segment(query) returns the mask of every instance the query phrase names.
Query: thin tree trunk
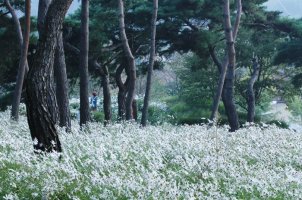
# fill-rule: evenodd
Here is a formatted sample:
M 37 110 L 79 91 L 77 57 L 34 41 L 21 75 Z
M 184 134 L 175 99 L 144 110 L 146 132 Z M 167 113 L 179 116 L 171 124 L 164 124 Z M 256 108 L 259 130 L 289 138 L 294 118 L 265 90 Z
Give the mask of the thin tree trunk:
M 109 78 L 109 74 L 108 70 L 106 66 L 103 66 L 103 70 L 105 75 L 102 78 L 103 96 L 103 106 L 105 118 L 105 126 L 108 123 L 110 123 L 112 117 L 111 104 L 111 98 L 110 87 Z
M 89 0 L 82 0 L 81 21 L 81 34 L 80 55 L 80 124 L 81 126 L 85 124 L 90 120 L 89 103 L 89 94 L 88 89 L 89 79 L 88 68 L 89 40 Z
M 218 111 L 219 105 L 219 104 L 221 97 L 224 85 L 225 79 L 228 63 L 228 59 L 229 58 L 225 57 L 222 65 L 217 65 L 220 70 L 220 75 L 219 77 L 217 90 L 214 97 L 213 103 L 212 110 L 210 118 L 210 119 L 213 123 L 216 119 Z
M 153 0 L 153 11 L 151 25 L 151 41 L 150 58 L 149 62 L 147 78 L 146 89 L 144 99 L 144 103 L 142 113 L 141 125 L 146 127 L 148 115 L 148 111 L 150 95 L 151 90 L 152 78 L 153 69 L 155 57 L 156 46 L 155 41 L 156 43 L 156 25 L 158 9 L 158 0 Z
M 37 47 L 37 52 L 34 59 L 33 64 L 28 73 L 26 85 L 26 104 L 29 127 L 31 132 L 31 136 L 34 141 L 34 147 L 37 152 L 52 152 L 54 151 L 61 152 L 62 150 L 57 131 L 55 126 L 58 118 L 58 113 L 56 113 L 56 102 L 53 77 L 53 67 L 55 51 L 58 36 L 62 27 L 64 17 L 72 1 L 73 0 L 53 0 L 48 9 L 45 19 L 45 25 L 44 23 L 45 30 L 43 34 L 41 34 Z
M 19 108 L 24 80 L 25 75 L 28 70 L 27 58 L 29 41 L 30 33 L 30 14 L 31 4 L 30 0 L 25 1 L 25 28 L 24 41 L 23 39 L 20 22 L 14 10 L 10 4 L 8 0 L 6 0 L 5 3 L 10 12 L 11 13 L 16 26 L 20 46 L 22 46 L 21 51 L 21 57 L 20 59 L 16 85 L 14 92 L 12 105 L 11 118 L 17 121 L 18 121 L 19 117 Z
M 254 122 L 255 114 L 255 100 L 254 85 L 258 78 L 260 69 L 258 59 L 259 58 L 255 57 L 253 59 L 253 72 L 250 79 L 248 83 L 247 90 L 247 99 L 248 109 L 247 118 L 247 122 Z
M 126 108 L 126 120 L 130 120 L 133 119 L 133 112 L 132 105 L 135 94 L 136 75 L 136 71 L 135 60 L 129 45 L 125 29 L 125 25 L 124 18 L 125 20 L 124 11 L 124 0 L 118 0 L 119 14 L 119 25 L 121 38 L 123 45 L 125 54 L 127 58 L 128 62 L 129 82 L 127 86 Z
M 102 68 L 95 58 L 90 58 L 89 60 L 90 64 L 94 66 L 95 69 L 99 71 L 101 75 L 102 83 L 104 98 L 104 108 L 105 120 L 108 121 L 104 123 L 110 122 L 112 118 L 111 103 L 111 96 L 109 80 L 109 73 L 107 67 L 104 65 Z M 66 47 L 73 52 L 78 56 L 80 55 L 80 50 L 74 46 L 67 42 L 65 42 L 65 47 Z M 113 49 L 109 49 L 107 50 L 111 50 Z
M 22 30 L 19 19 L 14 9 L 11 5 L 9 0 L 4 0 L 4 3 L 7 8 L 12 16 L 12 18 L 14 22 L 16 30 L 16 31 L 18 38 L 20 50 L 20 55 L 22 55 L 23 47 L 23 39 Z M 26 58 L 26 63 L 25 67 L 26 73 L 27 73 L 29 69 L 28 66 L 27 60 Z
M 234 43 L 236 39 L 240 23 L 242 10 L 242 5 L 241 0 L 237 0 L 237 9 L 236 20 L 232 31 L 230 15 L 229 0 L 224 0 L 224 23 L 225 33 L 227 41 L 227 50 L 228 54 L 224 59 L 223 63 L 219 65 L 217 63 L 217 59 L 212 52 L 210 52 L 214 62 L 218 66 L 220 73 L 219 81 L 218 86 L 214 100 L 211 114 L 210 119 L 211 121 L 215 121 L 218 110 L 220 100 L 221 96 L 225 95 L 225 98 L 222 98 L 224 103 L 230 126 L 231 126 L 231 131 L 238 130 L 239 126 L 237 114 L 233 100 L 234 75 L 235 65 L 235 48 Z M 226 82 L 226 76 L 228 70 L 228 77 Z M 224 91 L 227 87 L 229 91 Z
M 11 15 L 15 25 L 16 31 L 18 37 L 20 49 L 20 54 L 22 51 L 23 43 L 23 39 L 22 30 L 19 19 L 14 9 L 11 5 L 9 0 L 4 0 L 4 4 L 8 10 Z
M 126 85 L 128 81 L 124 84 L 121 77 L 122 73 L 124 69 L 123 65 L 120 65 L 116 70 L 116 72 L 115 77 L 118 88 L 119 88 L 118 93 L 118 119 L 121 120 L 125 120 L 126 109 L 125 106 L 126 90 L 127 92 Z
M 138 108 L 137 101 L 134 97 L 132 104 L 132 108 L 133 112 L 132 115 L 134 120 L 137 121 L 138 119 Z
M 103 91 L 103 108 L 105 117 L 105 121 L 104 123 L 105 125 L 109 123 L 110 123 L 112 117 L 111 104 L 111 96 L 109 78 L 109 73 L 108 69 L 105 65 L 101 66 L 100 65 L 96 60 L 94 60 L 94 64 L 96 69 L 100 72 L 102 85 Z
M 71 127 L 70 111 L 69 106 L 68 86 L 68 82 L 66 68 L 65 57 L 63 41 L 63 33 L 61 30 L 57 39 L 57 45 L 55 55 L 55 62 L 54 60 L 55 66 L 54 66 L 56 81 L 56 95 L 59 112 L 59 126 L 64 127 L 66 127 L 66 130 L 69 131 Z

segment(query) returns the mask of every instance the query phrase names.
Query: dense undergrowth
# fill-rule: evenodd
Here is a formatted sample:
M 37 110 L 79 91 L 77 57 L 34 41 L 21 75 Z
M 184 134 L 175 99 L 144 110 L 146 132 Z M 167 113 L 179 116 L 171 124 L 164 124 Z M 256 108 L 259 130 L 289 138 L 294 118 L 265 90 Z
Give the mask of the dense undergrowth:
M 85 131 L 80 131 L 77 124 L 73 124 L 72 133 L 68 134 L 60 130 L 60 137 L 63 147 L 62 160 L 57 153 L 41 156 L 34 154 L 26 119 L 22 115 L 19 124 L 9 121 L 9 111 L 0 114 L 0 197 L 6 199 L 302 199 L 302 134 L 274 127 L 265 128 L 255 127 L 249 127 L 242 129 L 235 133 L 229 133 L 226 127 L 208 129 L 204 126 L 199 125 L 189 126 L 174 126 L 170 125 L 152 126 L 143 129 L 135 124 L 116 124 L 104 127 L 99 123 L 91 123 Z

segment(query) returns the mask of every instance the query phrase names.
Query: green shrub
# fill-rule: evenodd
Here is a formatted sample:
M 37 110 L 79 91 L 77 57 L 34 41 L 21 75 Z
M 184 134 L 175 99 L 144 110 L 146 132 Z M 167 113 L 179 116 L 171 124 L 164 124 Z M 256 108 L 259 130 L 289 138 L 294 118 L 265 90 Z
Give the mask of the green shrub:
M 167 112 L 161 108 L 155 105 L 150 105 L 148 109 L 148 120 L 152 125 L 156 125 L 161 124 L 164 122 L 167 122 L 169 117 Z
M 80 104 L 78 103 L 71 103 L 69 105 L 71 110 L 72 109 L 79 109 L 80 108 Z
M 104 122 L 104 113 L 100 111 L 96 111 L 92 112 L 92 117 L 93 121 L 100 122 Z
M 302 102 L 301 97 L 297 96 L 292 97 L 289 101 L 288 106 L 288 107 L 291 113 L 297 120 L 298 121 L 300 121 L 302 118 Z
M 289 126 L 286 122 L 278 120 L 272 120 L 268 122 L 268 124 L 273 125 L 273 124 L 280 128 L 287 129 L 289 129 Z
M 240 125 L 241 124 L 245 124 L 247 121 L 247 113 L 245 112 L 238 112 L 238 117 Z M 255 115 L 254 122 L 255 123 L 259 123 L 261 121 L 261 117 L 259 115 Z
M 187 103 L 180 101 L 177 99 L 171 99 L 170 104 L 170 115 L 174 116 L 170 120 L 171 123 L 176 124 L 187 124 L 191 125 L 194 124 L 207 123 L 210 115 L 210 108 L 207 104 L 203 107 L 198 108 L 189 106 Z

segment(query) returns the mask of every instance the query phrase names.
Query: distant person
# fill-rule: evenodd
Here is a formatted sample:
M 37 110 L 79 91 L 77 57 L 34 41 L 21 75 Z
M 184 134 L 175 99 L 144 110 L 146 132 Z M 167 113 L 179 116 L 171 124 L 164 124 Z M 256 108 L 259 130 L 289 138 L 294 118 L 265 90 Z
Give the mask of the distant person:
M 96 111 L 97 109 L 97 95 L 95 91 L 94 93 L 93 91 L 92 96 L 90 100 L 91 109 L 92 111 Z

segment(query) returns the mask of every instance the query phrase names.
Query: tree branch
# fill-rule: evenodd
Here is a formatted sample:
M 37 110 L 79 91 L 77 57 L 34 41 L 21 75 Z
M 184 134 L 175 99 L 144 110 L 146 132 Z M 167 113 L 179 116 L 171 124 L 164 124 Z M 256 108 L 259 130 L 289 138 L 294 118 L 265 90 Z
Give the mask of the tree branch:
M 221 62 L 219 60 L 215 52 L 215 48 L 210 45 L 208 45 L 209 52 L 212 59 L 216 66 L 218 67 L 219 72 L 220 74 L 222 70 L 222 66 L 223 67 Z
M 11 12 L 8 11 L 0 15 L 0 17 L 1 17 L 5 16 Z
M 242 9 L 242 4 L 241 0 L 237 0 L 237 9 L 236 18 L 233 29 L 233 37 L 234 41 L 236 40 L 238 32 L 241 19 Z

